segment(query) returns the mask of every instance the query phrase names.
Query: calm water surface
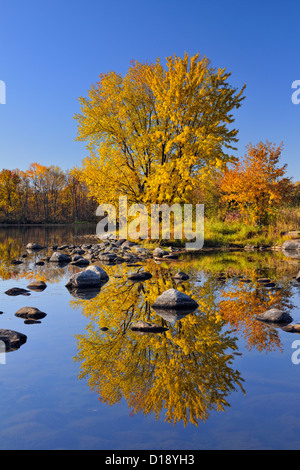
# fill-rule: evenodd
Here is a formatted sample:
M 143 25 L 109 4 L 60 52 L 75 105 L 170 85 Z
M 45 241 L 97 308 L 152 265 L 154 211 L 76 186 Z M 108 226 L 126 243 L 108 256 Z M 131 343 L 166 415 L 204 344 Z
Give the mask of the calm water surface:
M 277 327 L 270 327 L 254 319 L 256 315 L 273 306 L 288 309 L 295 323 L 300 322 L 300 287 L 293 278 L 300 269 L 298 260 L 284 257 L 281 253 L 218 253 L 184 257 L 180 260 L 158 264 L 151 260 L 144 263 L 144 270 L 152 272 L 152 278 L 142 283 L 134 284 L 127 280 L 127 274 L 137 270 L 123 263 L 116 265 L 100 265 L 108 272 L 110 280 L 89 298 L 79 292 L 72 294 L 64 287 L 71 274 L 81 269 L 73 266 L 36 265 L 37 261 L 49 254 L 51 245 L 86 243 L 82 235 L 96 232 L 94 227 L 33 227 L 29 229 L 0 228 L 1 328 L 15 330 L 27 335 L 27 342 L 17 350 L 5 354 L 6 364 L 0 364 L 0 449 L 136 449 L 157 450 L 168 449 L 300 449 L 300 365 L 293 363 L 292 358 L 299 336 Z M 152 311 L 151 305 L 159 294 L 172 286 L 191 295 L 200 304 L 197 310 L 179 318 Z M 140 318 L 169 328 L 165 333 L 141 335 L 131 330 L 131 326 Z M 26 288 L 32 278 L 44 280 L 48 287 L 42 292 L 31 291 L 29 296 L 9 296 L 4 292 L 13 287 Z M 47 314 L 42 320 L 33 324 L 14 315 L 23 306 L 35 306 Z M 27 242 L 38 242 L 48 248 L 23 258 Z M 172 278 L 179 269 L 189 274 L 189 280 L 177 285 Z M 264 287 L 256 280 L 266 276 L 275 282 L 275 288 Z M 17 265 L 11 264 L 12 259 L 21 259 L 24 263 Z

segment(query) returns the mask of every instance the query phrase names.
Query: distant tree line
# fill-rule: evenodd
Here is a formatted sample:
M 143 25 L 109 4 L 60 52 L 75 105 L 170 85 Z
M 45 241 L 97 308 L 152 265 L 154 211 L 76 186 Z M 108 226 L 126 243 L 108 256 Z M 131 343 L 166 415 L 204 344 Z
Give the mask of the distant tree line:
M 79 181 L 75 170 L 67 171 L 63 171 L 59 166 L 46 166 L 36 163 L 32 163 L 28 170 L 24 171 L 17 169 L 13 170 L 3 169 L 0 173 L 0 223 L 49 223 L 66 222 L 71 223 L 80 221 L 93 222 L 96 220 L 95 212 L 97 206 L 96 201 L 92 198 L 88 197 L 88 190 L 85 184 Z

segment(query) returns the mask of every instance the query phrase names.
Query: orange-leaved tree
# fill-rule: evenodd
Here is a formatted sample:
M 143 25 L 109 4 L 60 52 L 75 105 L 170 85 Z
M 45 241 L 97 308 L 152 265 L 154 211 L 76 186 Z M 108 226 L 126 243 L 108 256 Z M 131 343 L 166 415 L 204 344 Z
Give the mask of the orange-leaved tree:
M 290 178 L 286 177 L 286 169 L 287 165 L 279 166 L 279 162 L 283 147 L 282 142 L 277 148 L 275 144 L 259 142 L 256 146 L 249 144 L 247 148 L 247 152 L 243 160 L 239 161 L 226 171 L 221 182 L 220 187 L 223 201 L 227 202 L 230 207 L 238 210 L 247 222 L 261 225 L 269 223 L 272 217 L 276 212 L 282 203 L 288 198 L 292 186 Z

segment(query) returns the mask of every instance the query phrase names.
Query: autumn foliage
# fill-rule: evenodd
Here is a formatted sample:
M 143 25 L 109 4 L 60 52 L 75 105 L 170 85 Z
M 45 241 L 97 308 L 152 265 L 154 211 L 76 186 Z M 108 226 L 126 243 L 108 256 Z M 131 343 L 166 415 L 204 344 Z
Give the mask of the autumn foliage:
M 69 172 L 64 172 L 57 166 L 46 166 L 36 163 L 32 163 L 27 171 L 3 169 L 0 173 L 0 222 L 11 223 L 34 223 L 57 222 L 73 222 L 81 220 L 95 220 L 96 205 L 94 200 L 88 198 L 86 185 L 78 180 L 75 171 Z
M 85 141 L 90 154 L 82 163 L 80 178 L 89 188 L 90 194 L 96 198 L 99 203 L 109 203 L 116 204 L 119 196 L 127 196 L 129 203 L 178 203 L 190 201 L 193 191 L 209 174 L 233 159 L 227 150 L 232 149 L 237 141 L 237 130 L 230 127 L 234 120 L 231 112 L 239 107 L 243 98 L 243 89 L 239 92 L 228 84 L 229 73 L 222 69 L 213 69 L 206 57 L 200 58 L 198 54 L 192 57 L 185 54 L 184 58 L 176 57 L 167 57 L 165 69 L 158 58 L 155 63 L 147 64 L 134 61 L 124 77 L 114 72 L 102 74 L 99 81 L 91 87 L 86 98 L 80 97 L 81 113 L 75 116 L 78 123 L 78 140 Z
M 220 185 L 223 201 L 226 201 L 232 209 L 237 209 L 244 217 L 249 222 L 263 224 L 268 223 L 278 207 L 284 202 L 286 202 L 292 190 L 291 180 L 285 176 L 286 170 L 286 165 L 279 166 L 279 162 L 283 146 L 281 145 L 277 147 L 273 144 L 260 142 L 255 146 L 249 145 L 244 159 L 234 164 L 233 168 L 226 171 Z

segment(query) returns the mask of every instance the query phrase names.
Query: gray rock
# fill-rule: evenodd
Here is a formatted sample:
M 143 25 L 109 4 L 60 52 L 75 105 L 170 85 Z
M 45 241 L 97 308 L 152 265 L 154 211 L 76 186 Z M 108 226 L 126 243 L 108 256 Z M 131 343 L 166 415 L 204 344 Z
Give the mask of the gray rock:
M 110 253 L 103 253 L 99 254 L 99 260 L 111 262 L 115 260 L 116 260 L 117 256 L 117 254 L 115 253 L 108 252 Z
M 104 280 L 99 273 L 95 270 L 89 269 L 93 267 L 89 266 L 87 269 L 78 273 L 73 274 L 70 278 L 66 285 L 66 287 L 74 288 L 72 287 L 81 288 L 89 288 L 102 285 Z
M 189 277 L 186 273 L 178 271 L 174 277 L 174 279 L 184 281 L 184 280 L 188 280 L 189 278 Z
M 153 309 L 183 309 L 187 310 L 191 309 L 195 309 L 198 307 L 198 303 L 193 300 L 190 296 L 173 288 L 171 288 L 163 293 L 157 298 L 152 306 Z
M 84 259 L 88 260 L 89 261 L 94 261 L 96 258 L 96 254 L 94 253 L 86 253 L 84 257 Z
M 70 264 L 77 266 L 86 266 L 90 264 L 89 260 L 79 255 L 75 255 L 77 256 L 74 256 Z M 80 257 L 77 257 L 78 256 Z M 74 259 L 75 258 L 77 259 Z
M 124 242 L 125 244 L 126 240 L 127 239 L 119 239 L 114 243 L 118 246 L 124 245 L 123 244 Z
M 144 256 L 152 256 L 152 252 L 148 249 L 138 245 L 137 246 L 133 246 L 131 247 L 132 251 L 134 251 L 137 255 Z
M 81 245 L 81 248 L 77 248 L 79 249 L 84 250 L 90 250 L 88 249 L 92 248 L 92 244 L 85 244 Z
M 121 246 L 122 248 L 127 247 L 132 247 L 137 245 L 137 243 L 129 240 L 127 240 L 123 243 L 122 244 Z
M 62 253 L 58 252 L 54 252 L 51 257 L 50 256 L 49 262 L 66 263 L 68 263 L 71 261 L 71 257 L 69 255 Z
M 168 252 L 159 247 L 158 247 L 154 249 L 152 255 L 153 253 L 153 257 L 161 258 L 162 257 L 169 254 Z
M 256 316 L 256 320 L 274 323 L 289 323 L 293 320 L 291 316 L 286 312 L 277 308 L 273 308 L 266 311 L 261 314 Z
M 101 281 L 106 281 L 110 278 L 109 277 L 105 270 L 99 266 L 95 265 L 92 265 L 85 269 L 87 270 L 84 271 L 90 271 L 95 272 L 99 276 Z
M 300 240 L 294 239 L 292 240 L 287 240 L 283 243 L 282 248 L 283 250 L 292 251 L 296 251 L 300 250 Z
M 76 248 L 72 251 L 72 255 L 81 255 L 85 254 L 85 250 L 84 250 L 80 248 Z
M 19 349 L 21 345 L 25 344 L 27 340 L 27 336 L 23 334 L 13 330 L 4 329 L 0 329 L 0 341 L 3 341 L 5 345 L 5 351 L 8 352 L 13 351 Z
M 28 243 L 26 247 L 29 250 L 39 250 L 44 248 L 44 247 L 37 243 Z

